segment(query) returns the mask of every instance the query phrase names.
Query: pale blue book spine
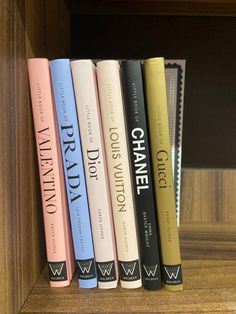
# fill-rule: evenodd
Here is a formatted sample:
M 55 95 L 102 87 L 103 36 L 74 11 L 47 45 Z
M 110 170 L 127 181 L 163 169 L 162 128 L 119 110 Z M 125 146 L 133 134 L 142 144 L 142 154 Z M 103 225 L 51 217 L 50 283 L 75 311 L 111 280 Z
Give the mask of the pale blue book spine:
M 57 114 L 59 131 L 60 137 L 61 149 L 63 160 L 68 203 L 70 215 L 74 249 L 78 274 L 79 287 L 83 288 L 92 288 L 97 286 L 97 280 L 94 251 L 91 226 L 90 221 L 89 208 L 84 169 L 81 146 L 79 127 L 72 78 L 69 59 L 58 59 L 50 62 L 50 66 L 53 89 L 56 110 Z

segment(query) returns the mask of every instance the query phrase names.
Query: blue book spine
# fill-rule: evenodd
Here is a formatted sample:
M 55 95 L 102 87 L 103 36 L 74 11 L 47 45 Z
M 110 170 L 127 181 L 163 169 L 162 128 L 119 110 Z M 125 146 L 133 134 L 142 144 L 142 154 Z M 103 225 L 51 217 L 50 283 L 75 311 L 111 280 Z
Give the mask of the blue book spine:
M 94 251 L 90 221 L 89 208 L 86 185 L 80 137 L 78 120 L 71 71 L 69 59 L 58 59 L 50 62 L 50 66 L 55 105 L 58 121 L 58 125 L 60 137 L 61 149 L 63 160 L 68 203 L 70 215 L 74 249 L 78 274 L 78 280 L 80 288 L 92 288 L 97 286 L 97 280 Z

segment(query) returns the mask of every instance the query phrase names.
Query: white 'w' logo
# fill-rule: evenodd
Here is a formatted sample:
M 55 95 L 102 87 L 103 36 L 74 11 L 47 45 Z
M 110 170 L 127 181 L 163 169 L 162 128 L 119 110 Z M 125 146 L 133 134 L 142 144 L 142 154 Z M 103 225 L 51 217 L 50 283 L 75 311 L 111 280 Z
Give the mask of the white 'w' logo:
M 158 265 L 157 264 L 155 265 L 149 265 L 151 266 L 145 265 L 147 266 L 143 265 L 144 269 L 148 276 L 149 278 L 152 274 L 153 278 L 155 276 Z
M 134 273 L 135 268 L 136 264 L 136 262 L 132 262 L 130 263 L 124 263 L 126 264 L 121 263 L 123 269 L 127 277 L 130 273 L 131 277 Z
M 113 262 L 109 263 L 103 264 L 98 264 L 98 266 L 103 276 L 110 276 L 113 264 Z
M 173 279 L 177 279 L 180 268 L 180 266 L 176 267 L 168 267 L 168 270 L 167 267 L 164 266 L 164 268 L 169 278 L 170 279 L 175 278 Z
M 82 261 L 78 262 L 77 260 L 77 263 L 80 269 L 83 274 L 86 273 L 88 274 L 90 271 L 92 263 L 92 259 L 91 261 Z
M 49 264 L 49 266 L 53 275 L 56 276 L 56 275 L 60 276 L 64 265 L 64 263 L 59 263 L 61 264 Z

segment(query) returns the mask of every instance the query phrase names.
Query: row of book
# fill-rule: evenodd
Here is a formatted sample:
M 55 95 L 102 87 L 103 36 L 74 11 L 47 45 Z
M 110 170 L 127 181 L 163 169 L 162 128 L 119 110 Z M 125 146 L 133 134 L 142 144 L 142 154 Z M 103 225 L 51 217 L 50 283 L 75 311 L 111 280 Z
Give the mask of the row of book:
M 140 60 L 125 60 L 120 63 L 115 60 L 98 61 L 96 67 L 91 60 L 80 60 L 58 59 L 49 62 L 46 58 L 28 59 L 28 67 L 38 158 L 50 283 L 53 288 L 69 285 L 73 275 L 75 260 L 78 272 L 78 280 L 80 288 L 116 288 L 119 279 L 122 288 L 137 288 L 143 285 L 147 289 L 159 289 L 163 281 L 166 288 L 173 291 L 182 289 L 182 274 L 176 214 L 176 203 L 172 167 L 168 120 L 164 58 L 153 58 L 145 60 L 143 67 Z

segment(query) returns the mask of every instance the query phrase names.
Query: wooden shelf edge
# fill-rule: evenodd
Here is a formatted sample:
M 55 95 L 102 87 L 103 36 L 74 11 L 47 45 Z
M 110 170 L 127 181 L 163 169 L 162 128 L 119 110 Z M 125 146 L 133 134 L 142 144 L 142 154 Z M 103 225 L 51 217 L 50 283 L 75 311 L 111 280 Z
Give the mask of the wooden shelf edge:
M 236 259 L 236 223 L 228 224 L 220 223 L 216 224 L 202 223 L 185 223 L 180 226 L 180 242 L 181 246 L 182 258 L 187 259 Z
M 188 1 L 184 0 L 180 1 L 174 0 L 147 0 L 143 1 L 137 0 L 106 0 L 88 1 L 84 0 L 80 1 L 74 0 L 65 0 L 72 14 L 99 15 L 170 15 L 202 16 L 236 16 L 236 5 L 235 1 L 211 0 L 194 0 Z

